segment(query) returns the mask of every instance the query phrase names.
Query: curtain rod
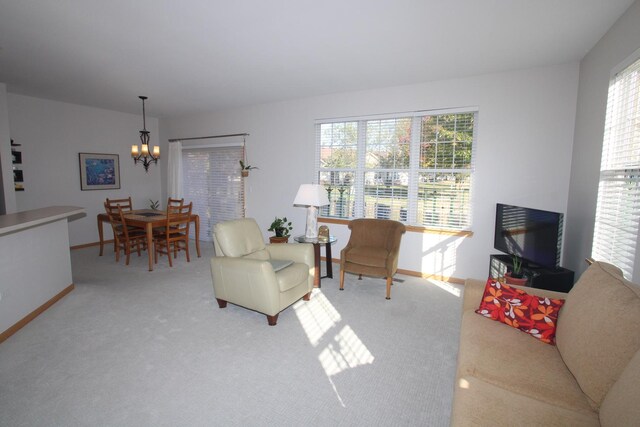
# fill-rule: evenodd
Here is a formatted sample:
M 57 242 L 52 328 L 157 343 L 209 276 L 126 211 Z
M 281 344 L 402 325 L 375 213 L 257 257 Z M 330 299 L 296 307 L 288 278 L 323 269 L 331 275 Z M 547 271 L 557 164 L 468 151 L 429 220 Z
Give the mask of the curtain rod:
M 239 134 L 235 134 L 217 135 L 200 137 L 182 138 L 169 139 L 170 144 L 172 142 L 182 141 L 195 140 L 207 139 L 220 138 L 226 137 L 243 136 L 248 136 L 251 134 L 247 133 L 237 133 Z

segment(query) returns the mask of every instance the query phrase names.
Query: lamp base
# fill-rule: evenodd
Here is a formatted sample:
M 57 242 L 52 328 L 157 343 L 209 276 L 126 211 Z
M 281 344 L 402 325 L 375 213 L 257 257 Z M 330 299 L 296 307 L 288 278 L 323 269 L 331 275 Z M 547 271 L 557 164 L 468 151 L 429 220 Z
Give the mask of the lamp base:
M 316 239 L 318 236 L 317 217 L 318 219 L 318 208 L 314 206 L 308 206 L 307 209 L 306 225 L 305 236 L 308 239 Z

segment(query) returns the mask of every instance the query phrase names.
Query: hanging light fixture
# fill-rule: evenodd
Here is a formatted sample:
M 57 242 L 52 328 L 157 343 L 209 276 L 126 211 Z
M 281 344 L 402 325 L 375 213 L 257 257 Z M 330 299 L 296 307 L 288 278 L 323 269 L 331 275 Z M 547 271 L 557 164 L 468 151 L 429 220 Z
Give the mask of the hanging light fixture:
M 148 172 L 149 165 L 153 162 L 155 165 L 160 157 L 160 146 L 153 146 L 153 152 L 150 151 L 149 142 L 149 133 L 146 129 L 145 104 L 146 96 L 138 96 L 142 100 L 143 108 L 143 130 L 140 131 L 140 137 L 141 143 L 140 150 L 137 144 L 131 146 L 131 155 L 134 160 L 134 164 L 141 162 L 146 172 Z

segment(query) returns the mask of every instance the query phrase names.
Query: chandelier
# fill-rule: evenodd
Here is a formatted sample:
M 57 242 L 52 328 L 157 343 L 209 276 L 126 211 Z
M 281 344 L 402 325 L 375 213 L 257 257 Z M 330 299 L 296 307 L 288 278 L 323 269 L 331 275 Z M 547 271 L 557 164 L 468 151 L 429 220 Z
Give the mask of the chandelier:
M 154 146 L 152 153 L 149 148 L 149 133 L 146 129 L 145 104 L 146 96 L 138 96 L 142 100 L 143 110 L 143 130 L 140 131 L 140 137 L 141 143 L 140 150 L 137 144 L 131 146 L 131 155 L 134 160 L 134 164 L 141 162 L 146 172 L 148 172 L 149 165 L 153 162 L 155 165 L 160 157 L 160 146 Z

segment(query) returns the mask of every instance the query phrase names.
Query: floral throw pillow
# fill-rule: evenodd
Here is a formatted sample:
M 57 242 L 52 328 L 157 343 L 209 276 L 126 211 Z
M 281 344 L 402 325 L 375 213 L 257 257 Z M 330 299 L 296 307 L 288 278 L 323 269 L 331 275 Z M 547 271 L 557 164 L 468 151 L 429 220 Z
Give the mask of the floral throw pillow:
M 552 299 L 529 294 L 524 291 L 499 282 L 490 278 L 486 284 L 481 303 L 476 313 L 488 318 L 499 321 L 529 334 L 546 343 L 554 345 L 558 313 L 564 303 L 564 299 Z

